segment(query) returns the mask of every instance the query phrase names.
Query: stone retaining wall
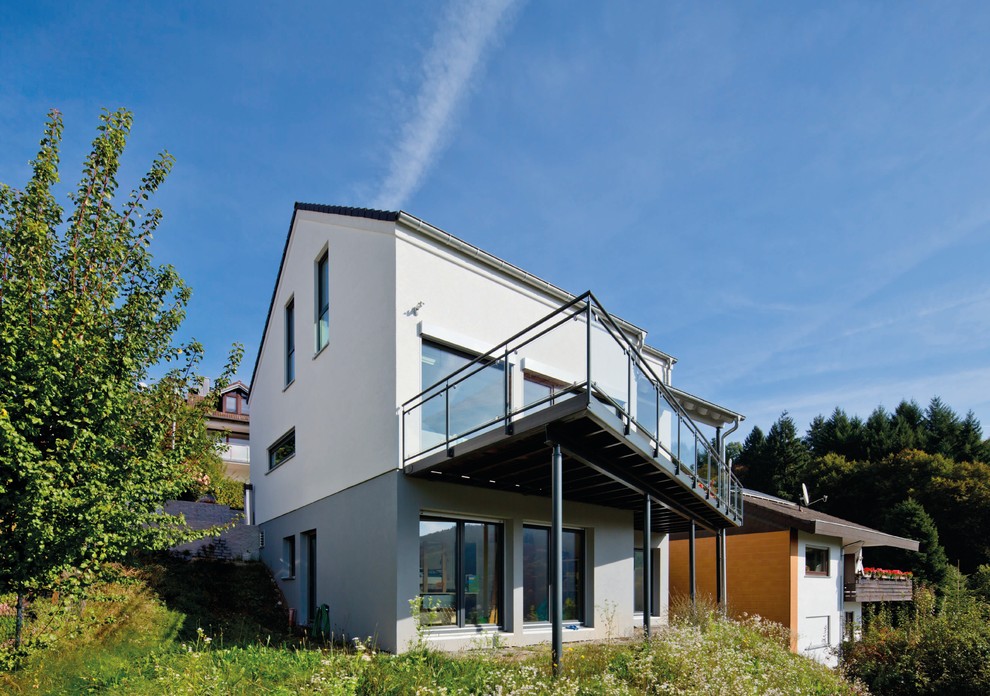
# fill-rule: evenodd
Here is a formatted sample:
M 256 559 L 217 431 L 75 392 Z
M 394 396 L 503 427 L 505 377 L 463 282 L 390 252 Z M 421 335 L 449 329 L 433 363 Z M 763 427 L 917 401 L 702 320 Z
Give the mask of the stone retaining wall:
M 206 529 L 214 526 L 233 524 L 233 526 L 217 535 L 208 536 L 199 540 L 174 547 L 170 550 L 174 555 L 226 560 L 242 560 L 246 556 L 253 560 L 258 559 L 259 547 L 259 530 L 257 526 L 244 524 L 242 512 L 221 504 L 184 501 L 169 501 L 165 507 L 165 513 L 173 515 L 184 514 L 187 524 L 194 529 Z

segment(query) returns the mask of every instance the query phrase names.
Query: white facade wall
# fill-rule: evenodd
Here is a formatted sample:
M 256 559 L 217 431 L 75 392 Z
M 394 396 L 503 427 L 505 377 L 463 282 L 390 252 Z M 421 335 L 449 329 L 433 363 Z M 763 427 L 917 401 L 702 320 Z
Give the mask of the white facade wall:
M 832 666 L 837 665 L 837 652 L 841 643 L 843 614 L 843 588 L 841 540 L 833 537 L 798 532 L 799 575 L 798 580 L 798 635 L 797 652 Z M 827 576 L 808 575 L 805 571 L 805 555 L 808 546 L 829 550 L 829 572 Z
M 547 293 L 541 293 L 525 283 L 465 257 L 447 246 L 400 229 L 397 239 L 396 256 L 397 325 L 396 329 L 397 387 L 400 404 L 431 385 L 422 384 L 421 345 L 424 337 L 473 353 L 484 353 L 561 306 L 562 302 Z M 582 382 L 587 376 L 587 324 L 582 320 L 573 320 L 509 355 L 513 370 L 513 409 L 523 406 L 523 372 L 530 370 L 564 383 Z M 628 384 L 627 360 L 622 348 L 596 321 L 592 333 L 592 375 L 595 382 L 617 401 L 625 403 L 631 393 L 635 404 L 635 387 Z M 404 439 L 407 455 L 418 452 L 419 413 L 413 412 L 405 425 Z M 670 365 L 649 355 L 648 360 L 659 378 L 670 374 Z M 661 437 L 669 443 L 670 416 L 666 413 L 661 425 Z
M 398 448 L 394 356 L 395 309 L 394 248 L 391 223 L 365 219 L 298 211 L 252 388 L 252 480 L 256 494 L 256 522 L 262 523 L 397 467 Z M 324 249 L 329 251 L 329 344 L 315 355 L 315 266 Z M 296 332 L 295 381 L 286 387 L 284 376 L 284 309 L 290 298 L 294 299 Z M 291 428 L 296 428 L 296 455 L 274 470 L 268 470 L 268 448 Z

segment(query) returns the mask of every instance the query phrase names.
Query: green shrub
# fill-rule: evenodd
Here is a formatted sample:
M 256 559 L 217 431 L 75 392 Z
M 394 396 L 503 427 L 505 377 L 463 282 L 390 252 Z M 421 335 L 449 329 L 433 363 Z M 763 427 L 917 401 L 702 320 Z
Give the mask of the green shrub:
M 922 587 L 916 590 L 916 598 L 910 611 L 890 612 L 886 607 L 865 618 L 862 641 L 845 645 L 843 653 L 844 668 L 849 675 L 862 680 L 875 695 L 894 694 L 909 696 L 948 694 L 955 696 L 975 696 L 990 693 L 990 614 L 986 604 L 966 598 L 945 599 L 938 608 L 932 591 Z

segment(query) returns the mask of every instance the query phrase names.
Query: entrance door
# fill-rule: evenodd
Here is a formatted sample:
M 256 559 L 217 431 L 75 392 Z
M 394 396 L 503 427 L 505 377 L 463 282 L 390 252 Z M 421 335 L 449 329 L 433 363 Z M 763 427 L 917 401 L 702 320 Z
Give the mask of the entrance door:
M 303 556 L 301 560 L 303 564 L 302 573 L 305 585 L 303 591 L 306 614 L 304 618 L 304 623 L 310 623 L 315 619 L 317 603 L 317 539 L 316 530 L 303 533 Z

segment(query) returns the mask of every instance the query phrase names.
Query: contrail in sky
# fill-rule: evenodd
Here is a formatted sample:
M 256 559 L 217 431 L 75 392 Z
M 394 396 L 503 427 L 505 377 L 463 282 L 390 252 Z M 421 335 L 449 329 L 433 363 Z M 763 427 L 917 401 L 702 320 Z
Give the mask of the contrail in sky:
M 426 171 L 443 147 L 457 108 L 470 87 L 470 80 L 478 68 L 486 51 L 498 34 L 516 0 L 470 0 L 463 2 L 452 0 L 434 35 L 431 47 L 424 57 L 422 68 L 423 77 L 409 116 L 402 126 L 399 144 L 392 150 L 389 169 L 373 206 L 382 209 L 398 209 L 420 185 Z

